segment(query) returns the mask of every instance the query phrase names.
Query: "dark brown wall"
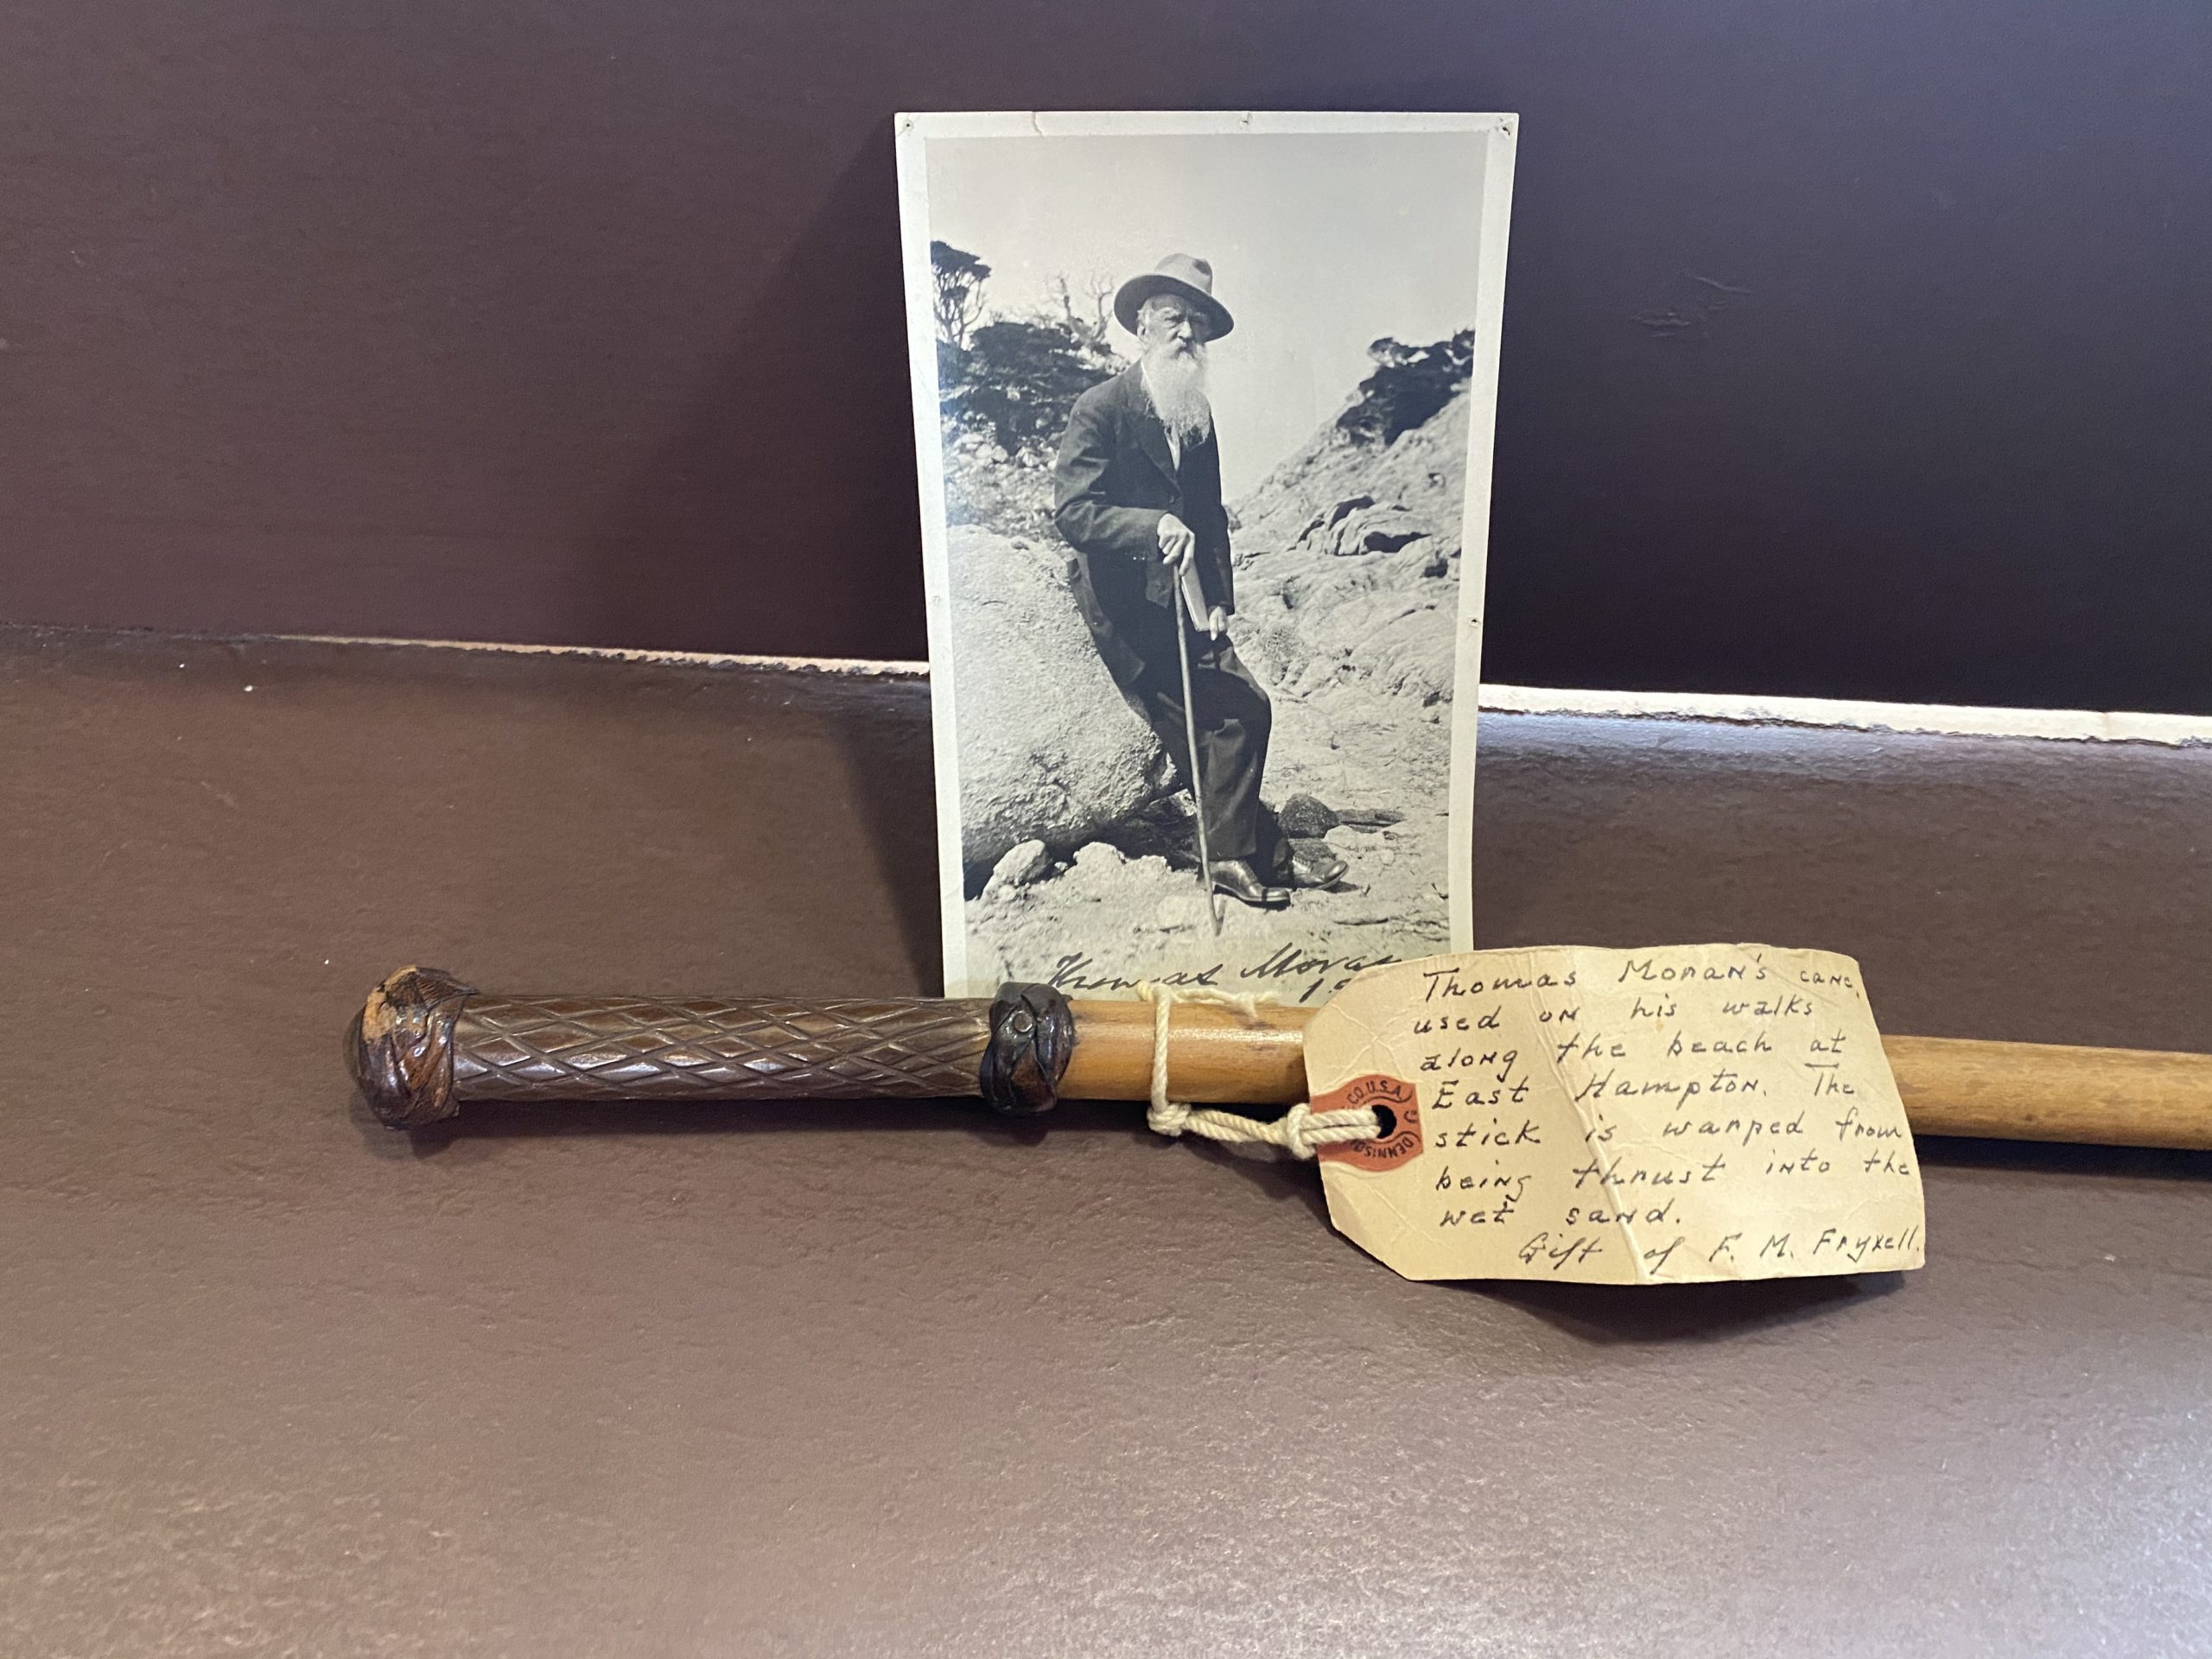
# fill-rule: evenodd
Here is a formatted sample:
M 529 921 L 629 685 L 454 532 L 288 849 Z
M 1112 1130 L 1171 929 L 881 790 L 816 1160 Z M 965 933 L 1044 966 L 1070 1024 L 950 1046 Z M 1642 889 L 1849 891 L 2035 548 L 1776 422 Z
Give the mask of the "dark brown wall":
M 1511 108 L 1525 117 L 1503 349 L 1489 670 L 1506 680 L 2212 710 L 2211 470 L 2212 15 L 2191 4 L 1875 3 L 1288 3 L 1276 0 L 842 6 L 642 0 L 159 6 L 144 0 L 17 0 L 0 34 L 0 619 L 198 629 L 314 631 L 838 654 L 919 655 L 923 643 L 887 118 L 899 107 Z

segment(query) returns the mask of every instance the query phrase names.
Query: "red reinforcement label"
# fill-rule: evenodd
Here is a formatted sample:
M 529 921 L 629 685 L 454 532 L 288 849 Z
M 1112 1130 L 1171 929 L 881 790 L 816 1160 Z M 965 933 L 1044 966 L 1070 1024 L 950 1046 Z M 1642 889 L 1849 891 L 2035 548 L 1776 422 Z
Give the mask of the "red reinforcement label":
M 1382 1133 L 1376 1139 L 1321 1146 L 1315 1149 L 1317 1158 L 1370 1171 L 1388 1170 L 1417 1159 L 1422 1149 L 1417 1096 L 1413 1085 L 1394 1077 L 1367 1073 L 1312 1100 L 1312 1109 L 1316 1112 L 1369 1107 L 1376 1111 Z

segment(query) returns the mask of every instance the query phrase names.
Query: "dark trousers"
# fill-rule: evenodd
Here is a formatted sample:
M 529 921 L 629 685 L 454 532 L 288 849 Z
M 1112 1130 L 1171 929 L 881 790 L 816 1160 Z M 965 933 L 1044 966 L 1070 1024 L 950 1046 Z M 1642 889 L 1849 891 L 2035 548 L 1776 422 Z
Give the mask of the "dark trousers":
M 1212 860 L 1249 859 L 1265 864 L 1274 855 L 1260 796 L 1273 721 L 1269 698 L 1238 657 L 1226 633 L 1212 639 L 1201 632 L 1192 634 L 1192 685 L 1198 748 L 1198 775 L 1203 782 L 1208 851 Z M 1186 736 L 1181 676 L 1171 647 L 1122 686 L 1124 696 L 1160 738 L 1186 789 L 1192 774 Z

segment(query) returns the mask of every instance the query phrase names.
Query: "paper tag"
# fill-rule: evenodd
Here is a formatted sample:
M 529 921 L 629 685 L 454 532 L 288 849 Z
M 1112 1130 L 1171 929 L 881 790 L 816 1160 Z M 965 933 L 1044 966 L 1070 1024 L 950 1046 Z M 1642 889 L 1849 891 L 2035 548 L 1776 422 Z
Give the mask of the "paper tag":
M 1853 959 L 1829 953 L 1742 944 L 1620 950 L 1570 947 L 1471 952 L 1391 964 L 1361 973 L 1316 1014 L 1305 1035 L 1306 1066 L 1315 1109 L 1380 1102 L 1392 1115 L 1381 1141 L 1324 1148 L 1319 1154 L 1332 1222 L 1407 1278 L 1563 1279 L 1607 1283 L 1656 1283 L 1898 1270 L 1923 1265 L 1924 1216 L 1916 1147 Z

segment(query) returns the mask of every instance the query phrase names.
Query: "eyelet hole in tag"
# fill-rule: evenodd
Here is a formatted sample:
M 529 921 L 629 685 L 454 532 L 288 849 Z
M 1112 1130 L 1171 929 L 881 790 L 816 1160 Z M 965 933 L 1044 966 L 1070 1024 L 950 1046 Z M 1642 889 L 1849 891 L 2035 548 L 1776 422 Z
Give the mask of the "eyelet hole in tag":
M 1374 1139 L 1317 1147 L 1316 1159 L 1370 1171 L 1394 1169 L 1421 1156 L 1423 1147 L 1417 1093 L 1413 1085 L 1398 1077 L 1377 1073 L 1363 1075 L 1313 1099 L 1313 1111 L 1366 1109 L 1375 1112 L 1379 1128 Z

